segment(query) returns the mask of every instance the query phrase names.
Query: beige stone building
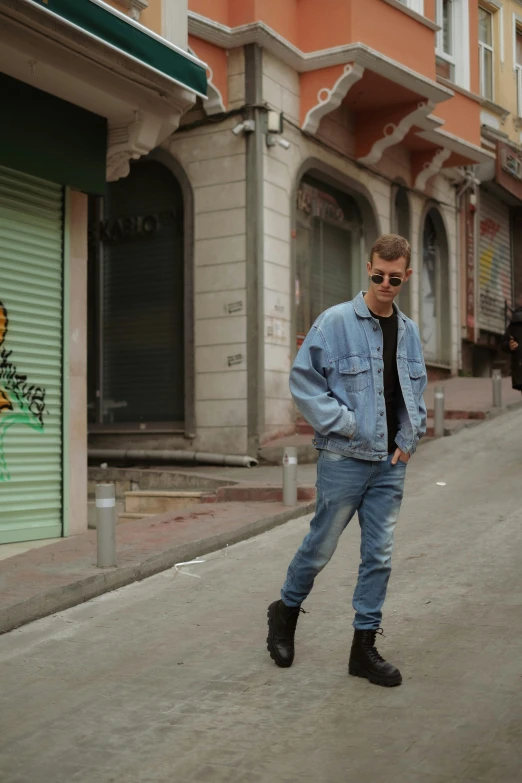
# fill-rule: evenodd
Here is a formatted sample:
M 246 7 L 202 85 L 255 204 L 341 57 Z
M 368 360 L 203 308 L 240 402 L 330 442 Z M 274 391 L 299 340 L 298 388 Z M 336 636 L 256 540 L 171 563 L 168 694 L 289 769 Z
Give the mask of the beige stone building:
M 429 371 L 433 377 L 458 373 L 462 361 L 460 317 L 461 277 L 460 190 L 466 186 L 471 166 L 495 160 L 495 153 L 481 147 L 478 45 L 478 3 L 462 0 L 450 4 L 413 0 L 330 0 L 327 17 L 321 4 L 300 0 L 284 3 L 192 0 L 188 13 L 189 49 L 208 64 L 209 96 L 185 115 L 179 129 L 154 152 L 133 164 L 129 177 L 109 187 L 104 217 L 114 221 L 128 198 L 159 191 L 154 179 L 170 173 L 176 198 L 144 202 L 131 208 L 141 215 L 176 212 L 170 241 L 151 217 L 150 246 L 142 235 L 130 243 L 105 225 L 102 229 L 103 261 L 93 260 L 98 269 L 120 266 L 127 271 L 111 282 L 113 292 L 93 293 L 91 319 L 101 331 L 101 351 L 91 373 L 91 443 L 98 449 L 171 449 L 257 456 L 260 445 L 296 429 L 295 412 L 288 388 L 288 374 L 298 346 L 321 310 L 352 297 L 364 287 L 369 247 L 380 232 L 401 231 L 412 243 L 414 275 L 400 305 L 420 324 Z M 172 246 L 176 236 L 176 276 L 184 285 L 175 292 L 155 250 Z

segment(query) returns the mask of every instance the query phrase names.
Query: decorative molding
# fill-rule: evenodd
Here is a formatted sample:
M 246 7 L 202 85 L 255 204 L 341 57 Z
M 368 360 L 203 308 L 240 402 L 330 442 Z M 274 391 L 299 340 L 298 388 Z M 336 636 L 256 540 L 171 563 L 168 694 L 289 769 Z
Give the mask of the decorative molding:
M 419 102 L 416 108 L 412 111 L 408 113 L 396 124 L 389 122 L 383 127 L 381 136 L 378 140 L 374 142 L 369 153 L 364 156 L 358 158 L 359 162 L 369 165 L 375 165 L 380 161 L 385 150 L 401 142 L 412 127 L 420 125 L 422 127 L 424 122 L 428 117 L 436 105 L 431 102 Z
M 127 176 L 130 170 L 130 162 L 148 154 L 177 129 L 182 114 L 181 110 L 177 112 L 171 112 L 167 118 L 152 114 L 146 114 L 142 112 L 136 112 L 135 120 L 129 124 L 109 127 L 108 136 L 107 167 L 107 181 L 111 182 Z
M 207 115 L 212 115 L 225 112 L 226 108 L 221 91 L 217 87 L 213 80 L 214 76 L 212 68 L 207 63 L 206 67 L 207 75 L 207 100 L 204 101 L 203 108 Z M 188 52 L 197 57 L 196 52 L 190 47 L 188 47 Z
M 344 72 L 331 88 L 323 87 L 317 94 L 318 103 L 308 111 L 302 125 L 302 130 L 310 134 L 315 134 L 323 117 L 338 108 L 353 85 L 361 79 L 364 73 L 364 68 L 358 65 L 348 64 L 344 66 Z
M 132 19 L 139 22 L 142 11 L 143 11 L 147 8 L 149 4 L 148 0 L 117 0 L 118 3 L 128 10 L 128 16 Z
M 416 176 L 414 185 L 416 189 L 423 191 L 429 179 L 440 172 L 445 162 L 451 156 L 451 150 L 439 148 L 431 152 L 428 159 L 423 163 L 420 171 Z
M 361 43 L 356 43 L 305 53 L 277 33 L 263 22 L 258 22 L 233 28 L 228 27 L 193 12 L 189 11 L 188 23 L 190 34 L 226 49 L 230 49 L 254 43 L 264 48 L 284 63 L 299 73 L 309 72 L 336 65 L 356 64 L 373 71 L 435 103 L 439 103 L 452 97 L 453 90 L 439 85 L 434 81 Z
M 481 163 L 489 161 L 492 156 L 480 147 L 439 128 L 436 130 L 422 131 L 417 134 L 420 138 L 424 139 L 440 147 L 447 149 L 451 152 L 468 158 L 475 163 Z
M 203 107 L 206 114 L 211 115 L 221 113 L 226 111 L 226 109 L 221 92 L 213 82 L 213 72 L 209 65 L 207 68 L 207 101 L 204 102 Z

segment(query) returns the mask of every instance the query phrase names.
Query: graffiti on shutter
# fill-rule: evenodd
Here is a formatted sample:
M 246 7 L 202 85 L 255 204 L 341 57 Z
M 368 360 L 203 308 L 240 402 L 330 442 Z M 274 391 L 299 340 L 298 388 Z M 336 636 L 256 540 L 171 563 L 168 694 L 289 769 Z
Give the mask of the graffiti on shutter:
M 27 376 L 19 373 L 17 367 L 12 359 L 12 351 L 8 350 L 4 345 L 8 329 L 8 314 L 4 305 L 0 301 L 0 482 L 9 480 L 10 476 L 4 454 L 4 442 L 7 431 L 14 424 L 24 424 L 36 430 L 42 431 L 44 427 L 44 418 L 46 414 L 45 399 L 46 393 L 45 389 L 39 386 L 30 385 Z
M 509 221 L 509 208 L 501 202 L 494 200 L 489 194 L 481 193 L 481 200 L 479 279 L 479 328 L 501 335 L 505 329 L 505 302 L 511 305 L 512 290 L 511 247 Z

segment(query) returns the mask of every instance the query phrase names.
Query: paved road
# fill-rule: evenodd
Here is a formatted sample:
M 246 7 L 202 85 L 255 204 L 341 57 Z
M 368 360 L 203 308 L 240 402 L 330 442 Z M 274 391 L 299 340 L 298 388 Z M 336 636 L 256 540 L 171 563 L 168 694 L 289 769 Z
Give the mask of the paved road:
M 357 524 L 347 531 L 329 568 L 321 575 L 299 623 L 296 663 L 289 671 L 276 668 L 265 651 L 265 605 L 276 596 L 289 559 L 307 527 L 307 519 L 297 520 L 258 538 L 211 556 L 190 570 L 202 578 L 168 572 L 0 637 L 0 783 L 303 783 L 364 783 L 521 782 L 522 774 L 522 412 L 516 412 L 421 449 L 408 469 L 408 497 L 399 526 L 382 650 L 404 672 L 402 687 L 386 690 L 346 675 L 351 619 L 350 602 L 357 565 Z

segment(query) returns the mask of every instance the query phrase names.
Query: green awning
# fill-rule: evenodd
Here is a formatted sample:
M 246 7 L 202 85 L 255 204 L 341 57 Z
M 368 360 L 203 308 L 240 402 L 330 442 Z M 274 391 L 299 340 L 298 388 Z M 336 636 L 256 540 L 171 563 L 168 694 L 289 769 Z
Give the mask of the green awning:
M 207 82 L 205 65 L 197 59 L 111 7 L 101 0 L 25 0 L 33 5 L 37 5 L 49 13 L 58 16 L 70 24 L 132 58 L 146 65 L 187 89 L 203 97 L 207 95 Z

